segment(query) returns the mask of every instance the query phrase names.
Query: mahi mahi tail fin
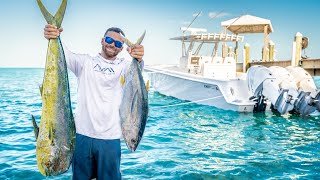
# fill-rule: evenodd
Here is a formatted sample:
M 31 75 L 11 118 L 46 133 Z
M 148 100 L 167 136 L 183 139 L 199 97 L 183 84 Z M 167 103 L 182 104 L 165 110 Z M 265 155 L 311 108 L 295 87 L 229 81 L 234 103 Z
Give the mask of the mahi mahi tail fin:
M 54 17 L 55 20 L 57 24 L 57 27 L 60 28 L 62 23 L 66 8 L 67 4 L 67 0 L 63 0 L 59 8 Z
M 57 26 L 57 28 L 60 28 L 62 23 L 63 18 L 65 13 L 67 2 L 67 0 L 62 0 L 62 2 L 58 10 L 54 16 L 51 14 L 49 12 L 44 6 L 41 0 L 37 0 L 38 5 L 40 9 L 48 24 L 51 24 Z
M 32 121 L 34 129 L 34 132 L 36 139 L 37 140 L 39 132 L 39 128 L 37 124 L 33 115 L 31 115 L 32 117 Z

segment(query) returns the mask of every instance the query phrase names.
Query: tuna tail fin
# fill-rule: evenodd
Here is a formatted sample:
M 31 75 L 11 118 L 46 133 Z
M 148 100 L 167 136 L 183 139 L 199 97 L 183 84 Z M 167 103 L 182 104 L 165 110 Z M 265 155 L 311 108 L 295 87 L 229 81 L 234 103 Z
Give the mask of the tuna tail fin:
M 140 38 L 139 38 L 135 44 L 130 41 L 130 40 L 125 37 L 123 37 L 123 39 L 125 43 L 128 47 L 132 47 L 137 44 L 141 44 L 145 36 L 146 32 L 145 30 L 144 32 Z
M 62 0 L 62 2 L 58 10 L 55 15 L 56 16 L 52 16 L 44 6 L 41 0 L 37 0 L 38 5 L 40 9 L 48 24 L 51 24 L 57 26 L 57 28 L 60 28 L 62 23 L 63 18 L 65 13 L 67 2 L 67 0 Z
M 124 43 L 129 47 L 133 47 L 134 45 L 130 40 L 124 37 L 123 36 Z
M 145 30 L 141 37 L 137 40 L 136 44 L 139 44 L 139 46 L 142 42 L 145 36 L 146 32 Z
M 34 132 L 36 139 L 37 140 L 39 132 L 39 128 L 37 124 L 33 115 L 31 115 L 32 117 L 32 121 L 34 129 Z

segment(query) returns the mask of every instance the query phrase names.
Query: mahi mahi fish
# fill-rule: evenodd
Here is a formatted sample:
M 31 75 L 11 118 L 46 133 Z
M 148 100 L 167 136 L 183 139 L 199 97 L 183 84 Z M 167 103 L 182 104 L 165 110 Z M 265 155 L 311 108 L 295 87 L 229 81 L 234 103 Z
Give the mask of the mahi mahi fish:
M 71 107 L 70 93 L 66 62 L 60 38 L 59 36 L 58 38 L 49 40 L 46 59 L 43 83 L 42 87 L 40 87 L 40 91 L 42 99 L 42 113 L 40 123 L 40 129 L 37 125 L 33 115 L 32 118 L 36 140 L 36 155 L 38 168 L 42 175 L 47 176 L 53 176 L 61 174 L 67 171 L 71 163 L 72 158 L 75 146 L 75 125 Z M 48 24 L 54 25 L 58 28 L 60 28 L 67 4 L 67 0 L 63 0 L 55 16 L 53 16 L 49 13 L 40 0 L 37 0 L 40 9 Z
M 137 59 L 133 58 L 130 66 L 128 71 L 124 77 L 122 75 L 120 80 L 123 87 L 123 94 L 121 104 L 119 109 L 120 113 L 121 125 L 123 137 L 129 150 L 132 152 L 136 150 L 142 138 L 145 128 L 147 122 L 148 112 L 148 93 L 149 81 L 147 82 L 147 86 L 145 85 L 140 66 L 139 65 Z M 128 39 L 124 38 L 124 42 L 130 47 L 133 47 L 135 44 L 131 43 Z M 142 36 L 138 40 L 136 44 L 140 44 L 145 36 L 145 31 Z

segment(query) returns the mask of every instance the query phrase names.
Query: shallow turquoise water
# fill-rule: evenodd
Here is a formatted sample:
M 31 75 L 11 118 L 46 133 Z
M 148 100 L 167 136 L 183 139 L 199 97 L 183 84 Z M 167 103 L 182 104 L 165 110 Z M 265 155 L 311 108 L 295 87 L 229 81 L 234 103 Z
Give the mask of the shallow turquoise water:
M 280 116 L 271 112 L 256 114 L 249 113 L 245 114 L 222 110 L 207 106 L 192 104 L 164 107 L 166 105 L 183 103 L 183 101 L 170 97 L 164 96 L 151 90 L 149 94 L 150 102 L 150 113 L 144 137 L 136 152 L 130 153 L 127 149 L 124 142 L 122 142 L 122 157 L 121 168 L 123 179 L 240 179 L 316 179 L 320 177 L 320 117 L 313 117 L 303 118 L 296 116 Z M 31 120 L 32 113 L 39 122 L 41 111 L 41 101 L 38 86 L 42 81 L 43 69 L 0 69 L 0 179 L 45 179 L 37 170 L 35 151 L 35 140 Z M 76 78 L 70 74 L 71 94 L 73 109 L 76 105 Z M 48 179 L 71 179 L 71 167 L 68 172 L 60 176 L 47 178 Z

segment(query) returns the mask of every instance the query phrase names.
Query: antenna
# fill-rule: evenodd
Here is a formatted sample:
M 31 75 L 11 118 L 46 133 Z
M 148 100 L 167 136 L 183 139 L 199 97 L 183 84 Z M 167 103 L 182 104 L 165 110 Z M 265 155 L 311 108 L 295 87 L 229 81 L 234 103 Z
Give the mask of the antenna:
M 200 11 L 191 22 L 185 30 L 184 28 L 183 35 L 184 37 L 185 33 L 191 25 L 195 20 L 201 13 L 201 11 Z M 182 39 L 182 55 L 183 57 L 186 53 L 187 54 L 185 46 L 185 42 L 183 37 Z
M 240 19 L 238 18 L 240 18 L 245 15 L 243 14 L 241 15 L 234 21 L 228 26 L 225 28 L 227 29 L 237 21 Z M 236 30 L 238 30 L 242 27 L 240 25 Z
M 184 35 L 185 31 L 189 30 L 188 29 L 191 25 L 201 13 L 201 10 L 195 17 L 185 30 L 183 32 Z
M 222 10 L 213 17 L 209 19 L 209 21 L 214 19 L 219 16 L 219 15 L 223 13 L 224 10 Z
M 237 21 L 240 20 L 238 19 L 244 15 L 242 15 L 237 18 L 228 26 L 225 28 L 227 29 Z
M 218 13 L 214 16 L 215 17 L 210 18 L 208 22 L 216 18 L 221 14 L 222 14 L 224 10 L 222 10 Z

